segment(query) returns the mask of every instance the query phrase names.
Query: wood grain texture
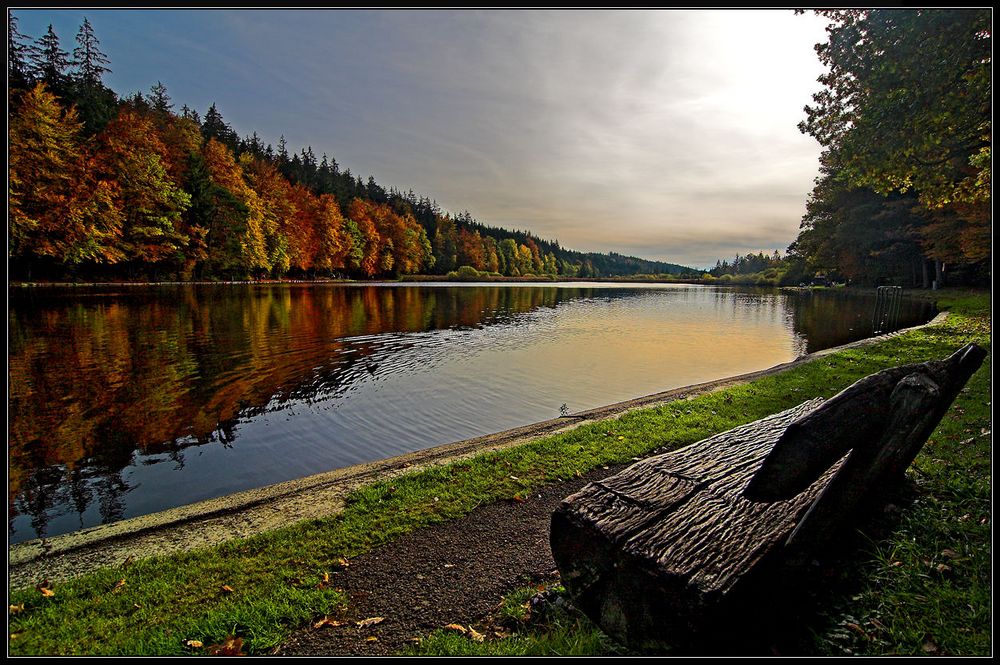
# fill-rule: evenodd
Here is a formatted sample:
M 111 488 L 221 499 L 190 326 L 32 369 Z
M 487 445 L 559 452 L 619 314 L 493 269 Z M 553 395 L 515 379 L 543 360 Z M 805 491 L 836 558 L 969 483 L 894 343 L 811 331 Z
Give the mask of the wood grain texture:
M 756 607 L 767 603 L 759 583 L 777 571 L 789 571 L 828 544 L 885 485 L 899 479 L 984 357 L 985 351 L 971 344 L 945 360 L 898 367 L 864 378 L 825 403 L 818 398 L 769 417 L 732 429 L 673 452 L 648 458 L 565 499 L 551 516 L 550 544 L 564 584 L 577 605 L 615 639 L 636 649 L 665 648 L 712 622 L 721 620 L 740 597 L 755 593 Z

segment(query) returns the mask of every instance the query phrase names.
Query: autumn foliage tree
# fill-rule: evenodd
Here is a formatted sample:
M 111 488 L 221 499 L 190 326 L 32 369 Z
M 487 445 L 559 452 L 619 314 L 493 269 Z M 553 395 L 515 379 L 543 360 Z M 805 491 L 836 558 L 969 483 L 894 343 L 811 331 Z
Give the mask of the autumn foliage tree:
M 8 237 L 11 256 L 27 263 L 32 259 L 46 257 L 72 267 L 84 262 L 115 262 L 125 256 L 117 246 L 123 223 L 121 211 L 115 201 L 119 189 L 116 182 L 100 178 L 93 159 L 81 141 L 82 124 L 73 108 L 63 109 L 44 84 L 40 83 L 23 95 L 18 115 L 11 119 L 8 136 Z
M 40 269 L 50 275 L 244 279 L 252 277 L 388 277 L 432 271 L 445 273 L 463 266 L 504 275 L 567 275 L 666 270 L 671 266 L 617 255 L 580 254 L 522 232 L 486 227 L 466 212 L 453 216 L 442 211 L 433 200 L 382 187 L 371 177 L 364 181 L 324 154 L 320 160 L 310 146 L 291 153 L 282 137 L 276 150 L 255 133 L 241 139 L 213 103 L 202 117 L 184 104 L 179 112 L 161 80 L 152 85 L 148 94 L 136 92 L 122 99 L 102 83 L 111 66 L 88 19 L 83 19 L 71 58 L 52 28 L 35 42 L 18 31 L 17 16 L 8 13 L 9 154 L 9 255 L 14 273 L 22 277 Z
M 181 249 L 186 245 L 187 239 L 180 229 L 182 215 L 190 203 L 190 196 L 171 179 L 163 163 L 168 151 L 160 140 L 150 119 L 124 106 L 117 118 L 109 124 L 96 138 L 96 160 L 97 170 L 105 180 L 116 183 L 114 202 L 123 220 L 119 243 L 119 252 L 138 264 L 156 264 L 167 261 L 177 262 L 181 259 Z

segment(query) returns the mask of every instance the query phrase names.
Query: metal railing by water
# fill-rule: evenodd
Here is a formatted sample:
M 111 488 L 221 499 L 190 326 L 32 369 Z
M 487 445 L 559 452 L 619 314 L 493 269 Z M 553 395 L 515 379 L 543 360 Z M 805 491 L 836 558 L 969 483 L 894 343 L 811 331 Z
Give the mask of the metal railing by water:
M 902 300 L 903 288 L 898 286 L 879 286 L 877 290 L 873 316 L 873 335 L 883 334 L 897 329 Z

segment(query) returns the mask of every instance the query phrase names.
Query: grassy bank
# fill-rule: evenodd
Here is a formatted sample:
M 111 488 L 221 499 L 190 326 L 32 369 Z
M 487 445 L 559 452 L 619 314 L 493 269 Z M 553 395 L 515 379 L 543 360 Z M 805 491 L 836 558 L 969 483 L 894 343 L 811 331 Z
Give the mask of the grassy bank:
M 971 340 L 988 346 L 990 331 L 988 295 L 950 295 L 939 303 L 954 313 L 943 325 L 909 333 L 866 347 L 840 352 L 781 374 L 711 394 L 629 414 L 511 449 L 368 486 L 353 494 L 344 513 L 200 551 L 140 561 L 61 584 L 16 592 L 10 597 L 10 654 L 185 654 L 202 652 L 232 636 L 240 638 L 243 652 L 265 653 L 313 618 L 333 613 L 345 600 L 341 592 L 324 583 L 324 576 L 349 558 L 424 525 L 459 517 L 486 502 L 513 498 L 533 488 L 606 464 L 624 462 L 658 449 L 672 449 L 792 406 L 817 395 L 828 397 L 863 376 L 889 366 L 943 357 Z M 895 530 L 860 557 L 858 578 L 867 584 L 845 601 L 843 613 L 831 606 L 831 629 L 817 637 L 816 653 L 846 649 L 861 653 L 989 653 L 990 618 L 990 439 L 988 360 L 961 396 L 915 464 L 918 495 Z M 592 654 L 612 647 L 583 622 L 568 616 L 528 627 L 515 637 L 483 645 L 462 641 L 461 648 L 524 649 L 557 654 L 571 648 Z M 423 647 L 448 652 L 460 643 L 431 639 Z

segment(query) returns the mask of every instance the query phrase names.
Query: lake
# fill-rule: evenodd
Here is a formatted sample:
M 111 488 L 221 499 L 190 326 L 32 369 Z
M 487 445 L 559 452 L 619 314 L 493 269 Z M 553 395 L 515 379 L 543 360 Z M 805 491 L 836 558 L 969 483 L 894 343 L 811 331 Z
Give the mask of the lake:
M 835 290 L 770 290 L 692 285 L 579 283 L 559 284 L 324 284 L 132 286 L 15 288 L 9 291 L 8 457 L 9 543 L 56 534 L 501 430 L 668 389 L 770 367 L 807 353 L 872 335 L 874 296 Z M 906 300 L 900 313 L 899 327 L 928 321 L 934 313 L 927 302 Z

